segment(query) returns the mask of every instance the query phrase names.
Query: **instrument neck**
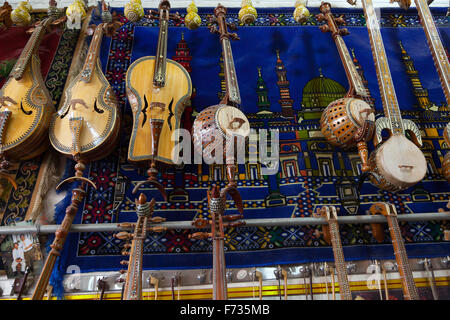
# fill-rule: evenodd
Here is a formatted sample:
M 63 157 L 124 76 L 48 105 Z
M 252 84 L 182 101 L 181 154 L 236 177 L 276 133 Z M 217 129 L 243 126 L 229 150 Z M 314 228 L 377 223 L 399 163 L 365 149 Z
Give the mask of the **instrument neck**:
M 389 119 L 391 132 L 392 134 L 405 133 L 402 119 L 389 67 L 388 61 L 383 42 L 377 17 L 371 0 L 362 0 L 363 7 L 373 56 L 375 64 L 377 76 L 385 117 Z
M 166 72 L 167 54 L 168 30 L 169 10 L 165 8 L 161 8 L 160 11 L 160 19 L 159 17 L 160 25 L 156 56 L 153 83 L 155 87 L 165 87 Z
M 397 263 L 400 276 L 402 281 L 402 285 L 404 294 L 406 300 L 418 300 L 419 298 L 418 292 L 415 284 L 411 269 L 409 263 L 401 233 L 401 232 L 396 215 L 389 215 L 385 218 L 387 218 L 388 223 L 394 249 L 395 256 Z
M 446 99 L 447 105 L 450 105 L 450 64 L 442 43 L 440 39 L 439 34 L 436 27 L 428 5 L 426 0 L 414 0 L 420 19 L 420 21 L 424 29 L 428 44 L 430 48 L 434 62 L 436 68 L 438 73 L 439 77 Z
M 123 300 L 142 300 L 142 272 L 143 268 L 142 265 L 143 249 L 144 241 L 146 237 L 147 229 L 147 217 L 143 216 L 140 216 L 136 224 L 132 242 L 131 246 L 129 262 L 123 297 Z
M 222 218 L 221 214 L 217 213 L 213 213 L 213 219 L 211 227 L 212 228 L 213 244 L 213 300 L 227 300 L 226 268 L 225 264 L 224 245 L 224 234 Z
M 54 18 L 51 17 L 44 20 L 35 28 L 33 32 L 15 65 L 11 74 L 15 80 L 19 81 L 23 76 L 24 72 L 28 66 L 30 62 L 33 55 L 37 53 L 39 47 L 47 31 L 48 26 L 53 22 Z
M 89 83 L 91 79 L 94 68 L 100 53 L 105 24 L 101 22 L 96 28 L 91 41 L 87 55 L 87 57 L 83 67 L 81 71 L 81 77 L 83 81 Z
M 340 289 L 341 300 L 352 300 L 352 295 L 350 289 L 348 278 L 347 270 L 342 247 L 339 230 L 339 226 L 337 220 L 331 219 L 327 222 L 329 223 L 331 239 L 335 261 L 335 265 Z

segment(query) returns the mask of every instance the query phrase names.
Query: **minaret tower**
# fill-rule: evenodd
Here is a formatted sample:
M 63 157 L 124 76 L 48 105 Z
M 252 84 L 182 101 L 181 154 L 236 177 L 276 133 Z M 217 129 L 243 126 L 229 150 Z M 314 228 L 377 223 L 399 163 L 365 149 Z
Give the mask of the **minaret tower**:
M 175 50 L 176 55 L 173 58 L 173 60 L 179 63 L 180 63 L 190 74 L 192 70 L 191 65 L 192 56 L 190 55 L 190 51 L 184 38 L 184 32 L 182 32 L 181 35 L 181 39 L 179 43 L 177 45 L 176 52 Z
M 428 92 L 422 85 L 418 74 L 418 70 L 415 69 L 414 64 L 411 58 L 407 53 L 401 42 L 399 42 L 400 49 L 401 47 L 402 60 L 406 68 L 406 72 L 409 77 L 416 97 L 420 108 L 427 110 L 431 108 L 434 104 L 429 100 Z
M 361 65 L 357 59 L 355 55 L 354 48 L 351 48 L 351 51 L 354 65 L 358 72 L 366 89 L 368 93 L 368 97 L 364 99 L 371 107 L 375 109 L 375 99 L 371 96 L 370 91 L 368 86 L 368 82 L 364 75 L 364 71 Z
M 280 98 L 279 102 L 281 106 L 282 110 L 282 116 L 289 119 L 295 119 L 295 114 L 293 108 L 293 99 L 290 98 L 289 82 L 286 75 L 287 73 L 286 69 L 280 57 L 279 50 L 276 50 L 277 58 L 276 67 L 276 71 L 278 78 L 277 84 L 279 88 L 280 92 Z
M 270 103 L 268 99 L 268 90 L 265 81 L 263 80 L 260 67 L 258 67 L 258 72 L 257 87 L 256 91 L 258 98 L 257 107 L 258 105 L 258 114 L 265 113 L 272 113 L 270 110 Z

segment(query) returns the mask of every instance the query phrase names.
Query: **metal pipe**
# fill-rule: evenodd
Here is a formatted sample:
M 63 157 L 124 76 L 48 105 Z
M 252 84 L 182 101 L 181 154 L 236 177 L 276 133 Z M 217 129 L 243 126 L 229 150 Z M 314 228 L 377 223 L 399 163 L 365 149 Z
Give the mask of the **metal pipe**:
M 308 218 L 285 218 L 263 219 L 252 219 L 242 220 L 246 223 L 243 227 L 270 226 L 286 226 L 309 225 L 322 225 L 327 224 L 326 220 L 322 218 L 306 217 Z M 0 234 L 22 234 L 31 233 L 50 234 L 55 232 L 59 227 L 59 225 L 42 225 L 36 224 L 33 226 L 0 226 Z M 125 227 L 121 226 L 117 223 L 103 223 L 99 224 L 75 224 L 70 227 L 70 232 L 106 232 L 132 230 L 134 227 Z M 344 216 L 338 217 L 338 224 L 359 224 L 382 223 L 387 223 L 386 217 L 379 215 L 358 215 L 356 216 Z M 404 214 L 398 215 L 398 221 L 419 221 L 442 220 L 450 220 L 450 212 L 438 212 L 436 213 L 428 213 Z M 170 229 L 195 229 L 191 221 L 170 221 L 158 224 L 158 226 Z

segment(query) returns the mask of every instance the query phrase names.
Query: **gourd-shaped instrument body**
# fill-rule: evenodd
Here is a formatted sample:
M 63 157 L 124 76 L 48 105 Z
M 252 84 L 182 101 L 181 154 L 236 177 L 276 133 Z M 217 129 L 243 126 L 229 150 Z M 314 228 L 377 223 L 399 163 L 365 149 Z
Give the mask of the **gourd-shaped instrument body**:
M 372 138 L 375 119 L 372 108 L 368 103 L 370 96 L 353 62 L 342 36 L 350 34 L 346 28 L 338 29 L 338 25 L 344 24 L 345 22 L 342 17 L 334 18 L 331 12 L 331 6 L 328 2 L 323 2 L 320 7 L 321 13 L 316 16 L 319 21 L 325 21 L 328 23 L 320 26 L 321 32 L 330 32 L 334 40 L 347 76 L 349 84 L 349 89 L 345 97 L 335 100 L 329 104 L 322 114 L 320 121 L 321 131 L 329 143 L 340 148 L 351 148 L 357 146 L 362 160 L 362 171 L 368 171 L 369 167 L 367 161 L 368 155 L 368 151 L 366 142 Z
M 227 23 L 225 19 L 227 10 L 222 5 L 218 5 L 214 11 L 214 17 L 210 18 L 211 22 L 210 29 L 211 32 L 220 34 L 220 39 L 222 47 L 222 54 L 224 58 L 224 64 L 226 87 L 226 94 L 220 103 L 209 107 L 203 110 L 196 118 L 193 124 L 193 142 L 194 148 L 197 153 L 210 155 L 212 150 L 220 150 L 227 161 L 227 174 L 230 181 L 234 181 L 234 150 L 243 145 L 238 143 L 234 145 L 234 137 L 240 137 L 244 139 L 250 134 L 250 125 L 246 115 L 237 107 L 241 104 L 241 100 L 230 40 L 239 40 L 237 34 L 228 32 L 227 27 L 234 31 L 235 26 Z M 218 29 L 214 23 L 218 24 Z
M 402 119 L 401 114 L 392 79 L 378 21 L 372 4 L 372 0 L 362 0 L 372 52 L 374 58 L 378 82 L 382 100 L 385 117 L 381 117 L 377 119 L 375 124 L 376 130 L 374 137 L 374 143 L 377 147 L 369 158 L 369 163 L 371 176 L 370 177 L 372 184 L 384 190 L 394 192 L 403 190 L 414 185 L 423 179 L 427 169 L 425 157 L 419 148 L 422 144 L 420 131 L 413 121 L 406 119 Z M 388 129 L 390 136 L 387 141 L 382 142 L 382 130 Z M 406 137 L 406 132 L 409 132 L 411 140 Z
M 50 128 L 50 140 L 53 146 L 57 151 L 70 157 L 78 153 L 85 161 L 96 161 L 112 151 L 118 139 L 120 120 L 117 100 L 113 90 L 102 71 L 99 57 L 100 46 L 106 24 L 101 22 L 95 29 L 91 42 L 86 60 L 82 70 L 71 82 L 65 93 L 63 105 L 58 112 L 53 115 Z M 77 136 L 70 133 L 69 128 L 74 119 L 82 119 L 82 125 Z
M 8 79 L 0 91 L 0 128 L 1 150 L 6 158 L 16 161 L 31 159 L 39 155 L 47 149 L 48 145 L 47 135 L 51 116 L 54 111 L 52 100 L 42 78 L 40 64 L 40 60 L 38 54 L 38 47 L 54 18 L 47 18 L 40 23 L 34 30 L 21 55 L 15 65 Z
M 170 5 L 169 1 L 161 1 L 159 8 L 160 31 L 156 56 L 148 56 L 138 59 L 130 65 L 126 77 L 126 90 L 133 114 L 133 126 L 128 153 L 128 160 L 133 163 L 147 163 L 154 160 L 173 165 L 173 157 L 172 153 L 178 140 L 178 135 L 177 131 L 180 127 L 181 116 L 185 108 L 185 104 L 192 94 L 192 86 L 189 74 L 179 63 L 167 58 L 168 20 L 173 17 L 169 13 Z M 174 139 L 171 137 L 175 133 Z

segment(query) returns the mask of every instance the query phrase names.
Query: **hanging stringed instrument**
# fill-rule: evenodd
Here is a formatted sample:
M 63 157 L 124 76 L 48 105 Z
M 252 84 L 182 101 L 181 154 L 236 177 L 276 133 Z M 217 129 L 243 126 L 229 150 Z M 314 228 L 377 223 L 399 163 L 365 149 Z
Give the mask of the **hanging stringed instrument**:
M 322 32 L 330 32 L 338 50 L 349 84 L 349 89 L 345 97 L 334 101 L 329 104 L 322 114 L 320 122 L 322 133 L 330 144 L 343 148 L 348 148 L 357 146 L 362 163 L 362 171 L 365 172 L 370 170 L 368 163 L 368 152 L 367 141 L 371 140 L 373 135 L 375 118 L 373 109 L 369 104 L 370 95 L 361 78 L 353 62 L 346 45 L 342 37 L 350 33 L 346 28 L 338 29 L 338 25 L 346 24 L 342 17 L 334 18 L 331 12 L 331 4 L 323 1 L 319 9 L 322 12 L 316 16 L 318 22 L 326 21 L 327 23 L 319 27 Z
M 64 18 L 58 20 L 56 15 L 52 15 L 39 22 L 30 30 L 31 36 L 0 91 L 0 176 L 8 180 L 16 190 L 18 184 L 7 174 L 11 163 L 7 160 L 20 161 L 36 158 L 47 149 L 49 144 L 47 138 L 51 115 L 54 111 L 52 99 L 42 77 L 38 49 L 45 35 L 63 22 Z M 56 2 L 50 0 L 50 5 L 56 7 Z
M 92 38 L 84 65 L 78 75 L 72 79 L 65 92 L 64 101 L 61 108 L 52 117 L 49 133 L 50 142 L 57 151 L 68 157 L 73 157 L 79 167 L 84 168 L 86 162 L 96 161 L 106 156 L 113 151 L 118 139 L 120 124 L 119 108 L 116 96 L 111 86 L 102 71 L 99 55 L 104 32 L 110 38 L 121 25 L 121 23 L 113 20 L 106 3 L 102 2 L 102 16 L 103 22 L 97 26 L 90 26 L 88 33 L 94 32 Z M 81 175 L 77 175 L 61 182 L 57 188 L 67 182 L 74 180 L 82 180 L 95 188 L 95 184 Z
M 243 218 L 243 215 L 224 215 L 226 208 L 226 188 L 221 189 L 217 186 L 213 186 L 208 192 L 208 201 L 211 217 L 210 221 L 200 218 L 193 221 L 193 225 L 197 228 L 205 228 L 209 225 L 211 229 L 211 233 L 201 232 L 197 232 L 189 235 L 189 239 L 201 239 L 212 238 L 213 244 L 213 300 L 227 300 L 227 286 L 225 274 L 226 272 L 226 268 L 224 250 L 224 241 L 225 237 L 224 230 L 226 228 L 242 226 L 245 222 L 236 220 Z
M 58 112 L 52 116 L 49 135 L 52 144 L 56 150 L 67 156 L 72 156 L 76 162 L 75 169 L 75 176 L 66 179 L 59 184 L 56 189 L 60 188 L 63 184 L 76 180 L 82 181 L 80 185 L 72 190 L 71 204 L 67 207 L 64 218 L 59 228 L 55 233 L 55 238 L 53 242 L 32 297 L 33 300 L 42 300 L 57 258 L 62 250 L 71 226 L 79 207 L 86 193 L 85 189 L 87 182 L 96 189 L 95 183 L 82 176 L 86 166 L 86 162 L 102 158 L 112 151 L 117 141 L 120 123 L 117 100 L 108 82 L 102 72 L 99 60 L 100 44 L 104 31 L 110 37 L 121 24 L 115 21 L 104 2 L 102 2 L 102 16 L 103 22 L 96 27 L 88 52 L 86 61 L 81 71 L 70 83 L 65 93 L 64 103 Z
M 417 126 L 413 121 L 402 118 L 397 99 L 381 34 L 378 20 L 371 0 L 360 0 L 362 1 L 371 47 L 376 69 L 377 77 L 383 104 L 383 108 L 385 117 L 381 117 L 376 120 L 376 132 L 374 136 L 374 144 L 376 148 L 369 158 L 370 172 L 370 179 L 373 184 L 381 189 L 393 192 L 400 191 L 412 186 L 422 180 L 426 173 L 427 168 L 425 157 L 419 148 L 422 144 L 420 131 Z M 382 142 L 382 130 L 388 129 L 390 135 L 386 142 Z M 411 140 L 406 137 L 405 133 L 409 133 Z
M 171 165 L 173 161 L 173 153 L 176 141 L 178 141 L 181 116 L 192 93 L 192 86 L 189 74 L 179 63 L 167 58 L 168 25 L 170 19 L 179 21 L 180 17 L 176 14 L 169 14 L 170 2 L 162 0 L 159 5 L 159 13 L 154 11 L 150 10 L 150 18 L 159 19 L 160 27 L 156 55 L 143 57 L 132 63 L 128 69 L 126 76 L 126 90 L 133 114 L 133 127 L 128 150 L 128 159 L 131 163 L 140 164 L 151 164 L 147 171 L 149 178 L 137 184 L 133 190 L 134 194 L 143 183 L 150 183 L 156 186 L 166 201 L 167 197 L 164 187 L 157 179 L 158 171 L 156 167 L 157 161 Z
M 229 193 L 235 202 L 238 208 L 242 209 L 242 200 L 236 187 L 235 176 L 236 173 L 235 152 L 242 152 L 243 141 L 250 134 L 250 125 L 246 116 L 239 108 L 241 100 L 231 46 L 230 40 L 239 40 L 237 33 L 228 33 L 228 27 L 231 30 L 236 30 L 236 25 L 227 23 L 226 18 L 227 9 L 220 4 L 214 9 L 214 16 L 209 17 L 209 28 L 211 33 L 219 34 L 224 65 L 226 92 L 219 104 L 208 107 L 198 114 L 193 124 L 193 143 L 195 151 L 199 154 L 214 152 L 216 158 L 221 153 L 226 164 L 228 183 L 227 188 Z
M 316 211 L 316 216 L 324 218 L 328 221 L 328 225 L 322 225 L 325 240 L 327 243 L 332 245 L 335 262 L 335 266 L 337 274 L 340 294 L 341 300 L 352 300 L 352 296 L 348 279 L 347 266 L 344 257 L 339 230 L 339 225 L 337 221 L 337 211 L 336 207 L 332 206 L 324 206 Z
M 419 295 L 414 280 L 409 262 L 398 222 L 396 209 L 394 205 L 386 203 L 374 203 L 369 210 L 372 215 L 381 214 L 385 216 L 387 220 L 394 249 L 395 258 L 398 266 L 398 269 L 402 283 L 403 291 L 405 300 L 419 300 Z M 371 226 L 376 225 L 378 224 L 371 224 Z
M 134 233 L 122 232 L 117 233 L 115 237 L 122 240 L 131 240 L 131 244 L 125 245 L 125 249 L 122 253 L 124 255 L 129 255 L 129 261 L 122 261 L 121 264 L 128 265 L 128 269 L 126 273 L 126 278 L 123 293 L 123 300 L 142 300 L 142 273 L 143 267 L 142 263 L 144 246 L 144 242 L 147 236 L 147 232 L 162 232 L 166 230 L 166 228 L 160 227 L 153 227 L 147 226 L 151 223 L 160 223 L 166 220 L 165 218 L 157 217 L 152 217 L 154 209 L 155 202 L 154 198 L 148 203 L 145 194 L 140 194 L 139 199 L 136 199 L 136 212 L 138 219 L 135 224 L 120 224 L 121 227 L 127 227 L 134 226 Z M 130 248 L 129 252 L 125 250 Z
M 429 7 L 429 1 L 425 0 L 414 0 L 419 17 L 419 20 L 424 30 L 429 48 L 431 52 L 436 69 L 443 89 L 447 104 L 450 105 L 450 64 L 444 47 L 442 43 L 431 13 Z M 406 10 L 411 6 L 411 0 L 395 0 L 393 1 L 398 2 L 400 7 Z

